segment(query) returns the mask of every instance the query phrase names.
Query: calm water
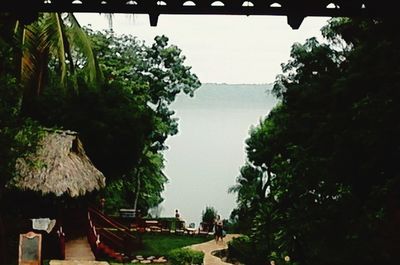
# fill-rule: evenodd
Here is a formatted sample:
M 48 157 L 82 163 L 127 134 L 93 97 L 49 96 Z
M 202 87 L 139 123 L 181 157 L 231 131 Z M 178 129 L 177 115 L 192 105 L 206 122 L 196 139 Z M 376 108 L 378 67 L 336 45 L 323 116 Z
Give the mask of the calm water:
M 261 118 L 265 116 L 276 103 L 276 99 L 269 93 L 270 85 L 224 85 L 206 84 L 196 91 L 195 97 L 179 96 L 177 100 L 172 107 L 176 112 L 176 116 L 179 120 L 179 133 L 168 139 L 167 144 L 170 148 L 165 152 L 166 162 L 165 174 L 170 178 L 163 195 L 165 199 L 162 205 L 161 216 L 173 216 L 175 209 L 179 209 L 182 217 L 189 222 L 195 222 L 197 226 L 201 218 L 201 212 L 208 206 L 214 206 L 222 218 L 228 218 L 235 205 L 235 195 L 227 192 L 228 188 L 234 184 L 240 168 L 245 162 L 245 143 L 250 127 L 258 124 Z

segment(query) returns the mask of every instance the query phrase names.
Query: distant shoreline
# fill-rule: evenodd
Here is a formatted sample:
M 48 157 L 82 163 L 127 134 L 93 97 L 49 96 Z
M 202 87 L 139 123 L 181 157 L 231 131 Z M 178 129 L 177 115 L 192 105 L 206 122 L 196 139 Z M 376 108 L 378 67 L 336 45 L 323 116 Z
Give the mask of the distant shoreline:
M 201 84 L 204 85 L 221 85 L 238 86 L 248 85 L 253 86 L 273 86 L 274 83 L 217 83 L 209 82 L 205 82 Z

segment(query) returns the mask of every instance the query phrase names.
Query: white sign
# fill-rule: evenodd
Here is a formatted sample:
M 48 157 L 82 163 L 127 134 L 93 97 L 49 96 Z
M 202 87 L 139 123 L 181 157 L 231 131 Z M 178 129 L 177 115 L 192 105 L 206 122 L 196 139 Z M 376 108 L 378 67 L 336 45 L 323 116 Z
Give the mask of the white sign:
M 52 220 L 48 218 L 39 218 L 37 219 L 31 219 L 32 221 L 32 228 L 35 230 L 42 230 L 47 232 L 48 233 L 52 232 L 51 231 L 54 227 L 56 223 L 56 220 Z

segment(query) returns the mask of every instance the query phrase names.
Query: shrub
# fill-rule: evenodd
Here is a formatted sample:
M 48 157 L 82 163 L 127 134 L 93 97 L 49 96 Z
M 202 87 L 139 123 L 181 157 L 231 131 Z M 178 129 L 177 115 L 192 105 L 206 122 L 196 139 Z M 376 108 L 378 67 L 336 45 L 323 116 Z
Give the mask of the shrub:
M 224 219 L 223 222 L 223 228 L 226 232 L 231 234 L 234 233 L 240 233 L 241 231 L 239 229 L 238 222 L 236 220 L 230 219 Z
M 241 236 L 233 239 L 228 243 L 228 254 L 229 258 L 238 260 L 246 264 L 256 265 L 261 264 L 265 264 L 267 258 L 256 254 L 258 253 L 262 253 L 261 251 L 257 251 L 259 246 L 256 246 L 248 236 Z
M 203 264 L 204 254 L 203 252 L 190 249 L 186 248 L 182 248 L 180 249 L 175 249 L 169 252 L 168 256 L 169 260 L 171 263 L 171 265 L 192 265 L 196 264 L 198 265 Z
M 232 239 L 229 243 L 228 241 L 228 247 L 229 255 L 240 260 L 246 260 L 250 255 L 251 257 L 252 250 L 251 241 L 249 237 L 247 236 L 240 236 L 240 237 Z

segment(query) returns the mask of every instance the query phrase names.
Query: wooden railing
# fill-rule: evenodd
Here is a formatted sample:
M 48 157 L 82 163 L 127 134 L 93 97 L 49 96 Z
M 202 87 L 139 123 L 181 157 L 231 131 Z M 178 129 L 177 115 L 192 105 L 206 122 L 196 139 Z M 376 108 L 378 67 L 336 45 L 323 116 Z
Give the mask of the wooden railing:
M 88 220 L 89 224 L 88 229 L 88 240 L 96 257 L 102 251 L 109 252 L 117 257 L 121 258 L 125 256 L 130 257 L 133 253 L 133 251 L 139 247 L 140 241 L 139 237 L 135 237 L 128 227 L 120 223 L 96 209 L 92 207 L 89 207 L 88 212 Z
M 64 234 L 62 226 L 58 226 L 56 232 L 58 236 L 59 252 L 59 259 L 64 260 L 65 258 L 65 232 Z

